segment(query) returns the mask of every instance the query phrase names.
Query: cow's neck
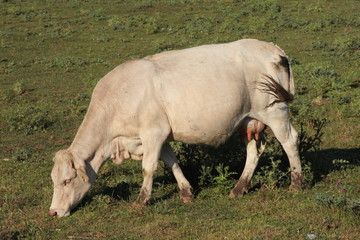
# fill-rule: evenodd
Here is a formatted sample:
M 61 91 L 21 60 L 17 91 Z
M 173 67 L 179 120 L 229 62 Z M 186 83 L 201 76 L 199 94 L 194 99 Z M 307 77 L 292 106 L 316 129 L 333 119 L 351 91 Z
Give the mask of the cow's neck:
M 85 161 L 91 164 L 91 165 L 96 173 L 102 164 L 109 156 L 105 156 L 106 154 L 104 150 L 108 137 L 106 129 L 108 128 L 104 124 L 106 121 L 105 114 L 100 114 L 103 112 L 102 109 L 93 109 L 90 104 L 89 110 L 84 119 L 69 149 L 76 157 L 78 161 Z

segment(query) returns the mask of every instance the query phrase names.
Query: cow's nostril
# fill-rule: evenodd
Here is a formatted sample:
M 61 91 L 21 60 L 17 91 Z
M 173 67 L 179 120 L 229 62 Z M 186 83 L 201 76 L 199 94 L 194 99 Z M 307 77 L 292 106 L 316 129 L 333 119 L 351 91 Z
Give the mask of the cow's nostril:
M 51 209 L 50 210 L 49 212 L 50 216 L 56 217 L 54 216 L 57 216 L 57 212 L 55 210 Z

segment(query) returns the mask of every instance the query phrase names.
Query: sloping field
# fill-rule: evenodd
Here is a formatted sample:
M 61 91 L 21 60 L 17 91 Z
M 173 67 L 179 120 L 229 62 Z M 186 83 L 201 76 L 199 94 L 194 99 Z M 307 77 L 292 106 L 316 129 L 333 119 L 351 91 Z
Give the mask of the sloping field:
M 0 239 L 254 239 L 359 239 L 360 225 L 360 2 L 356 0 L 339 1 L 321 0 L 304 1 L 248 0 L 243 1 L 157 0 L 93 0 L 31 1 L 1 0 L 0 6 Z M 69 146 L 83 118 L 90 100 L 92 90 L 99 79 L 116 66 L 128 60 L 168 50 L 185 48 L 204 44 L 228 42 L 243 38 L 255 38 L 276 43 L 290 56 L 296 83 L 295 101 L 290 105 L 293 123 L 301 134 L 300 145 L 305 180 L 303 192 L 292 192 L 287 189 L 289 181 L 288 164 L 278 143 L 273 139 L 271 131 L 267 130 L 269 143 L 253 180 L 250 193 L 239 199 L 229 199 L 227 195 L 241 172 L 245 153 L 235 136 L 226 144 L 218 149 L 177 144 L 173 145 L 183 166 L 184 172 L 195 188 L 196 202 L 186 205 L 180 203 L 175 180 L 160 163 L 154 183 L 153 201 L 144 208 L 133 208 L 131 204 L 136 198 L 142 182 L 141 162 L 128 161 L 118 166 L 109 161 L 103 166 L 93 187 L 85 199 L 70 217 L 57 219 L 47 215 L 52 196 L 52 182 L 50 176 L 54 152 Z

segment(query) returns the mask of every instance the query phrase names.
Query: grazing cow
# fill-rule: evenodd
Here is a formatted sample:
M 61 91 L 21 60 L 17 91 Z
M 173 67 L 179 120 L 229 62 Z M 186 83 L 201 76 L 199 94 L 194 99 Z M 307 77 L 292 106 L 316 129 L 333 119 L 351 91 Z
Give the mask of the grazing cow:
M 54 159 L 55 163 L 51 175 L 54 185 L 54 192 L 49 214 L 60 217 L 69 215 L 71 210 L 79 203 L 94 182 L 98 171 L 105 160 L 111 157 L 115 163 L 121 163 L 125 158 L 142 159 L 143 184 L 139 195 L 135 203 L 143 204 L 149 201 L 152 189 L 153 176 L 160 158 L 172 171 L 177 181 L 180 192 L 180 198 L 184 203 L 192 200 L 191 186 L 183 174 L 178 164 L 174 153 L 167 142 L 178 141 L 195 144 L 204 144 L 216 146 L 225 142 L 235 130 L 243 133 L 247 151 L 246 164 L 243 172 L 236 186 L 230 191 L 230 197 L 241 196 L 248 191 L 249 183 L 265 145 L 263 130 L 266 125 L 270 127 L 283 147 L 289 159 L 291 170 L 291 187 L 301 188 L 302 173 L 297 144 L 297 133 L 289 119 L 288 102 L 293 99 L 294 83 L 291 68 L 284 52 L 274 44 L 251 39 L 245 39 L 225 44 L 207 45 L 181 50 L 169 51 L 136 60 L 126 62 L 117 67 L 100 80 L 94 90 L 87 113 L 69 149 L 57 151 Z

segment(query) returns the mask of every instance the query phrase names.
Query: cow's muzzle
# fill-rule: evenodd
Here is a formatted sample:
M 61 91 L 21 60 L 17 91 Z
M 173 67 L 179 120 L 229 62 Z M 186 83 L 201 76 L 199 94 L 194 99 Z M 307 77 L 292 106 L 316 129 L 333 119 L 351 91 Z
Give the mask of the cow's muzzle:
M 68 212 L 64 213 L 63 211 L 54 209 L 50 209 L 49 211 L 49 215 L 53 217 L 62 217 L 69 216 L 70 214 L 70 212 Z

